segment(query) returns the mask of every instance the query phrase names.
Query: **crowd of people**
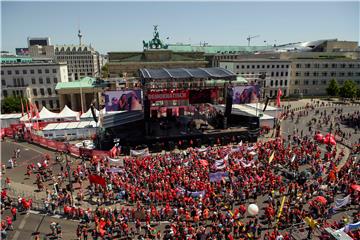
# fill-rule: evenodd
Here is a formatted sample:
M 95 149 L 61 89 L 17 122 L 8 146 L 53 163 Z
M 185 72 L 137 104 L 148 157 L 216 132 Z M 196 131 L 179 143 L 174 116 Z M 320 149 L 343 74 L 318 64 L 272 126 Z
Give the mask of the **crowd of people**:
M 291 235 L 298 229 L 306 229 L 309 240 L 315 235 L 322 239 L 330 239 L 324 228 L 341 229 L 349 223 L 346 218 L 336 221 L 331 218 L 338 212 L 351 211 L 353 223 L 360 221 L 360 211 L 358 204 L 360 197 L 358 186 L 360 171 L 360 162 L 352 155 L 346 160 L 344 152 L 337 146 L 324 148 L 312 138 L 317 130 L 309 128 L 310 136 L 296 131 L 286 139 L 278 138 L 250 143 L 245 142 L 173 151 L 168 153 L 134 157 L 126 157 L 121 161 L 101 156 L 95 156 L 89 161 L 61 161 L 59 156 L 54 160 L 47 155 L 37 164 L 28 165 L 26 175 L 30 178 L 35 178 L 39 191 L 46 191 L 46 197 L 43 202 L 45 211 L 50 214 L 60 213 L 66 218 L 80 220 L 76 232 L 78 239 L 114 239 L 118 238 L 159 239 L 291 239 Z M 1 226 L 2 233 L 12 229 L 12 221 L 16 221 L 16 211 L 25 211 L 31 208 L 32 200 L 19 197 L 15 203 L 8 195 L 6 189 L 2 189 L 1 198 L 1 211 L 10 208 L 15 217 L 3 219 Z M 330 113 L 317 112 L 321 124 L 331 125 Z M 345 231 L 355 239 L 360 239 L 359 229 Z M 61 171 L 54 175 L 51 166 L 61 163 Z M 59 225 L 55 223 L 50 227 L 53 234 L 59 237 L 58 231 Z M 252 214 L 248 209 L 250 204 L 255 204 L 260 211 Z M 310 108 L 299 113 L 300 118 L 309 114 L 314 108 Z M 295 117 L 295 113 L 287 112 L 284 117 Z M 334 110 L 331 114 L 341 114 L 341 110 Z M 341 162 L 346 162 L 342 167 L 338 167 Z M 345 202 L 338 204 L 343 198 Z M 69 178 L 72 184 L 67 184 Z

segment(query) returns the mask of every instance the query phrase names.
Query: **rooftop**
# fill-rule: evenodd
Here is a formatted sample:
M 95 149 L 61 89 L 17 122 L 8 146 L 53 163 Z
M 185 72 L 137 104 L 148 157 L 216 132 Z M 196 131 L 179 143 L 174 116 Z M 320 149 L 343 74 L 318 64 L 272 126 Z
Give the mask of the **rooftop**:
M 55 51 L 86 51 L 95 51 L 95 50 L 90 44 L 90 46 L 81 44 L 83 45 L 67 44 L 69 45 L 56 45 L 55 47 Z
M 96 78 L 89 77 L 85 77 L 77 81 L 67 82 L 61 82 L 57 83 L 55 90 L 66 89 L 83 88 L 93 88 L 94 86 L 95 81 L 96 83 Z
M 218 68 L 176 68 L 170 69 L 166 68 L 156 69 L 150 69 L 144 68 L 139 70 L 140 72 L 140 77 L 144 79 L 175 79 L 196 78 L 219 79 L 229 78 L 236 79 L 236 74 L 226 69 L 217 67 Z
M 223 46 L 219 45 L 219 46 L 214 45 L 214 46 L 210 45 L 200 46 L 202 45 L 181 44 L 169 44 L 167 49 L 180 52 L 204 52 L 207 54 L 218 54 L 225 53 L 229 54 L 233 53 L 250 52 L 254 52 L 272 48 L 272 46 Z

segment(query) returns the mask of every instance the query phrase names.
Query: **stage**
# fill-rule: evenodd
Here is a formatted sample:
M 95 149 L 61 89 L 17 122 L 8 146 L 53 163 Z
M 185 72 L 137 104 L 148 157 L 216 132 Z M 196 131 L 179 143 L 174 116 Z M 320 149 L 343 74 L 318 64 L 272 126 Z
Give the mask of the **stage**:
M 249 120 L 245 119 L 237 119 L 238 116 L 229 117 L 235 124 L 228 125 L 226 128 L 214 125 L 223 122 L 223 119 L 209 119 L 209 122 L 206 118 L 196 119 L 192 116 L 179 116 L 181 117 L 159 118 L 156 119 L 152 118 L 146 122 L 143 118 L 135 121 L 128 122 L 121 124 L 114 120 L 118 124 L 107 128 L 106 134 L 102 137 L 101 149 L 106 150 L 110 149 L 114 144 L 114 139 L 118 139 L 119 143 L 124 151 L 126 152 L 137 147 L 146 145 L 151 151 L 156 152 L 162 150 L 172 150 L 176 147 L 183 149 L 191 146 L 198 147 L 202 145 L 225 144 L 232 142 L 238 142 L 243 141 L 256 142 L 258 134 L 258 128 L 250 126 L 252 124 L 244 124 Z M 119 114 L 119 118 L 126 119 L 126 114 Z M 117 117 L 114 114 L 112 118 Z

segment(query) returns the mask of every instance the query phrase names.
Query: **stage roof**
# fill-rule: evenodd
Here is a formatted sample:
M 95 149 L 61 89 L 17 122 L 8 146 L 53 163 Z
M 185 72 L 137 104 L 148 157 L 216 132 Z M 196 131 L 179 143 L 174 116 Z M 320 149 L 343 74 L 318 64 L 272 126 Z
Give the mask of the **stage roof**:
M 140 77 L 143 79 L 189 79 L 194 78 L 217 79 L 221 79 L 236 80 L 236 74 L 226 69 L 217 67 L 218 68 L 177 68 L 171 69 L 167 68 L 155 69 L 150 69 L 144 68 L 139 70 L 140 72 Z

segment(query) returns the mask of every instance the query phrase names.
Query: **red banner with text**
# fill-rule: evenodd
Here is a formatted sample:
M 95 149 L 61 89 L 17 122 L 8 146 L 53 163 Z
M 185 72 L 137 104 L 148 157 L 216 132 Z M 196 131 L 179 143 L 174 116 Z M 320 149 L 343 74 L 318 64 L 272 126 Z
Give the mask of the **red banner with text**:
M 151 101 L 157 101 L 176 100 L 187 100 L 189 97 L 189 91 L 187 90 L 164 90 L 162 91 L 152 91 L 148 92 L 148 99 Z

